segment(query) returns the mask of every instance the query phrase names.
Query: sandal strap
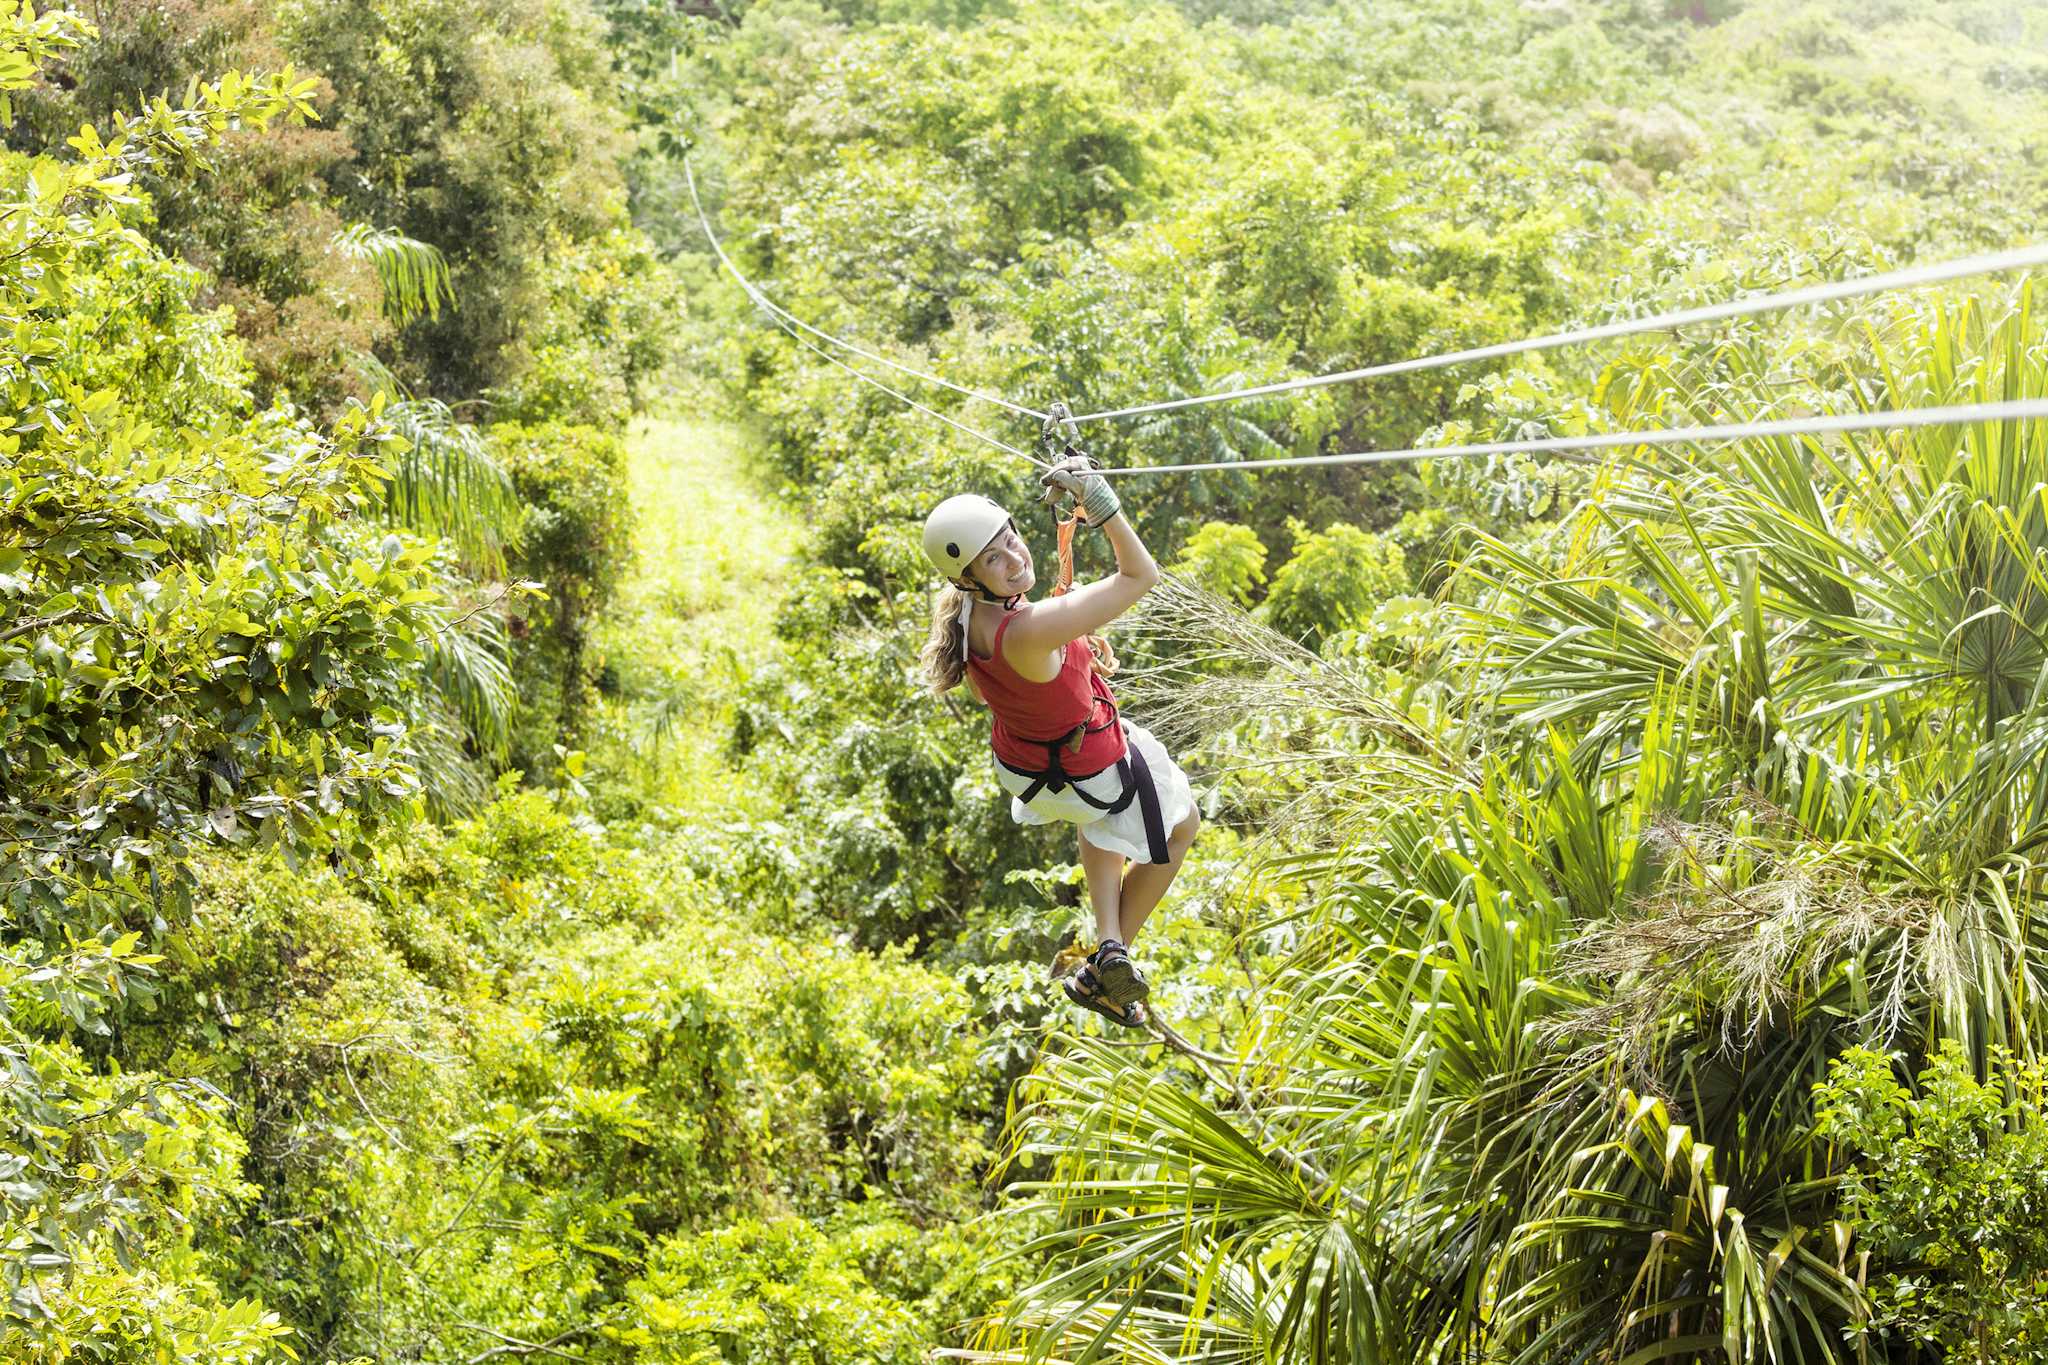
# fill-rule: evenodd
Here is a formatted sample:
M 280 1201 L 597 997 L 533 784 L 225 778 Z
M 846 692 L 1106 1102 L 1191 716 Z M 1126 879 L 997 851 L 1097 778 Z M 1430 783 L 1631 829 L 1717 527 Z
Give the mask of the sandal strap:
M 1142 1007 L 1136 1002 L 1120 1005 L 1100 994 L 1093 980 L 1083 983 L 1082 976 L 1083 968 L 1069 975 L 1065 983 L 1070 997 L 1085 1007 L 1112 1019 L 1121 1026 L 1134 1028 L 1142 1026 L 1136 1011 Z

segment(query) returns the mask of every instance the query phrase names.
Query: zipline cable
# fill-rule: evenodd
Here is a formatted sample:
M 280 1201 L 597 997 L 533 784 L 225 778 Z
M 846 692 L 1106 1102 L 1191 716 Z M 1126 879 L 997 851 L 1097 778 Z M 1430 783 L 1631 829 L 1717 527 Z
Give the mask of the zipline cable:
M 704 232 L 714 251 L 752 301 L 768 315 L 769 319 L 797 343 L 826 361 L 917 410 L 996 448 L 1024 459 L 1040 469 L 1050 468 L 1049 464 L 1037 457 L 930 407 L 844 362 L 807 339 L 796 330 L 796 326 L 807 326 L 777 306 L 739 272 L 724 252 L 703 211 L 692 178 L 690 188 Z M 959 388 L 945 380 L 933 380 L 948 388 Z M 994 399 L 1004 407 L 1013 406 Z M 685 157 L 686 177 L 689 170 Z
M 1025 450 L 1018 448 L 936 410 L 847 364 L 784 325 L 783 330 L 796 342 L 831 364 L 866 382 L 915 409 L 1007 453 L 1020 457 L 1041 469 L 1051 469 L 1049 463 Z
M 750 296 L 764 309 L 827 343 L 921 380 L 1040 422 L 1046 421 L 1047 414 L 1011 402 L 1001 397 L 964 387 L 938 376 L 918 370 L 862 348 L 815 327 L 777 305 L 748 280 L 724 250 L 708 219 L 699 197 L 689 157 L 685 155 L 682 160 L 692 201 L 706 237 L 723 266 Z
M 1713 305 L 1673 311 L 1581 329 L 1243 389 L 1174 399 L 1076 415 L 1073 422 L 1084 423 L 1280 394 L 1365 379 L 1408 373 L 1570 346 L 1647 331 L 1662 330 L 1753 315 L 1894 290 L 1912 288 L 1973 275 L 1999 273 L 2048 264 L 2048 243 L 1839 281 Z
M 1208 471 L 1256 472 L 1271 469 L 1364 464 L 1525 453 L 1550 453 L 1849 432 L 1900 427 L 1920 427 L 2048 417 L 2048 398 L 1758 421 L 1720 425 L 1702 425 L 1578 436 L 1256 460 L 1199 462 L 1167 465 L 1109 467 L 1094 471 L 1108 478 Z
M 1074 423 L 1169 411 L 1551 349 L 1637 333 L 1786 310 L 1795 307 L 2048 264 L 2048 245 L 2038 245 L 1622 321 L 1605 325 L 1257 387 L 1089 413 L 1067 419 Z M 1593 435 L 1242 461 L 1219 461 L 1111 468 L 1100 472 L 1113 477 L 1213 471 L 1238 471 L 1382 463 L 1526 453 L 1553 453 L 1928 426 L 2048 416 L 2048 401 L 2026 400 Z M 724 267 L 753 301 L 795 341 L 842 370 L 955 429 L 1044 469 L 1046 461 L 929 407 L 835 357 L 796 333 L 798 328 L 846 350 L 919 379 L 1043 422 L 1048 415 L 903 365 L 825 333 L 776 305 L 736 267 L 709 224 L 687 155 L 683 158 L 687 184 L 705 237 Z

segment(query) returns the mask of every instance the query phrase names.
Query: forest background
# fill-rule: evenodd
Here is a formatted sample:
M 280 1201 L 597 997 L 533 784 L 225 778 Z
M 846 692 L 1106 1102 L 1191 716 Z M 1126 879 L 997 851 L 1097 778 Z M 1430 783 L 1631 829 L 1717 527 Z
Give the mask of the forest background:
M 962 488 L 1028 507 L 1033 471 L 831 365 L 769 324 L 710 256 L 683 165 L 737 262 L 798 317 L 987 393 L 1095 408 L 1328 372 L 2026 242 L 2048 208 L 2048 12 L 2009 0 L 1787 6 L 1694 0 L 671 3 L 667 0 L 116 0 L 42 12 L 0 0 L 0 384 L 0 1332 L 7 1361 L 797 1362 L 2048 1359 L 2048 1193 L 2040 850 L 2048 840 L 2048 427 L 2022 423 L 1632 452 L 1594 463 L 1513 458 L 1126 481 L 1126 506 L 1174 580 L 1118 638 L 1133 706 L 1187 756 L 1211 824 L 1141 948 L 1182 1049 L 1080 1023 L 1047 986 L 1047 965 L 1085 931 L 1069 841 L 1011 825 L 971 708 L 916 686 L 931 580 L 916 543 L 924 510 Z M 1979 278 L 1937 290 L 1089 428 L 1089 448 L 1112 465 L 1227 460 L 2048 394 L 2042 325 L 2024 281 Z M 1017 445 L 1031 429 L 953 392 L 914 396 Z

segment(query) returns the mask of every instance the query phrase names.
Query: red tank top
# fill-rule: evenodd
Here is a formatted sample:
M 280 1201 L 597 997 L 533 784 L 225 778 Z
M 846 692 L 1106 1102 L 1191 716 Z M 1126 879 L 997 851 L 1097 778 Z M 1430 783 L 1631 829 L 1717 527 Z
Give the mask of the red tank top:
M 1018 613 L 1010 612 L 997 625 L 990 660 L 981 660 L 968 651 L 967 668 L 993 713 L 992 744 L 998 758 L 1011 767 L 1036 772 L 1050 765 L 1046 743 L 1068 736 L 1078 724 L 1092 727 L 1076 753 L 1063 747 L 1057 752 L 1060 769 L 1073 776 L 1088 776 L 1111 767 L 1124 756 L 1126 747 L 1121 725 L 1116 723 L 1113 696 L 1106 681 L 1093 669 L 1093 654 L 1084 640 L 1071 640 L 1064 646 L 1062 669 L 1053 681 L 1040 683 L 1023 678 L 1002 656 L 1003 635 Z

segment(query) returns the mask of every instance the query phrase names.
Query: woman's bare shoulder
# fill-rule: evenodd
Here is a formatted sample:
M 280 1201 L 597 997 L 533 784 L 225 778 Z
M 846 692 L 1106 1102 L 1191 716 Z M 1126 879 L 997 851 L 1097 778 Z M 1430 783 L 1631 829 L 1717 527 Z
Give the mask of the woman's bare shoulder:
M 1063 663 L 1064 641 L 1060 641 L 1049 649 L 1033 638 L 1032 622 L 1035 614 L 1043 611 L 1046 604 L 1026 602 L 1008 616 L 1008 626 L 1002 642 L 1003 658 L 1019 675 L 1033 682 L 1050 682 L 1059 675 Z

